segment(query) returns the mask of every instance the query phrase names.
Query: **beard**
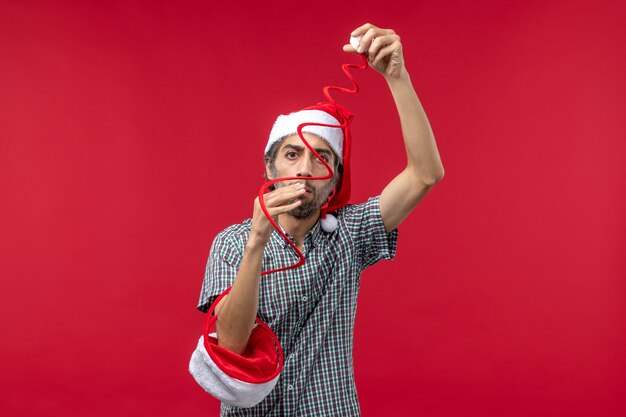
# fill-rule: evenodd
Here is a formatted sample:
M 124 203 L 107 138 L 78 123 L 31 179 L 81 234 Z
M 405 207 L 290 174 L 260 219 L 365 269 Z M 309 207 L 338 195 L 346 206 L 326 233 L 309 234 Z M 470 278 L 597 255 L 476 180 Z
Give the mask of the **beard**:
M 336 181 L 334 180 L 319 189 L 315 188 L 311 183 L 314 181 L 304 181 L 305 185 L 312 190 L 313 197 L 311 201 L 306 202 L 302 201 L 301 205 L 290 211 L 288 214 L 298 219 L 307 219 L 316 213 L 327 200 L 329 195 L 333 189 Z
M 287 213 L 288 214 L 298 219 L 308 219 L 318 211 L 325 202 L 337 183 L 339 177 L 336 173 L 330 182 L 320 188 L 315 186 L 315 181 L 306 180 L 304 176 L 301 182 L 309 189 L 310 189 L 313 195 L 311 201 L 302 201 L 301 205 Z M 272 174 L 274 178 L 278 178 L 278 173 L 272 168 Z M 287 185 L 281 182 L 275 184 L 275 187 L 277 188 Z

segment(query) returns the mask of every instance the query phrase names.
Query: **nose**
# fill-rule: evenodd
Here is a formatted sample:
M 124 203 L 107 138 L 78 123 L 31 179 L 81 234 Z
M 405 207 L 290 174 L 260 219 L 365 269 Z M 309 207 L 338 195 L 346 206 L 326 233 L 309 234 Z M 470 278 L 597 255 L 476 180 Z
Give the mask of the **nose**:
M 313 176 L 312 172 L 313 168 L 313 163 L 312 158 L 306 157 L 299 159 L 297 169 L 297 176 L 309 177 Z

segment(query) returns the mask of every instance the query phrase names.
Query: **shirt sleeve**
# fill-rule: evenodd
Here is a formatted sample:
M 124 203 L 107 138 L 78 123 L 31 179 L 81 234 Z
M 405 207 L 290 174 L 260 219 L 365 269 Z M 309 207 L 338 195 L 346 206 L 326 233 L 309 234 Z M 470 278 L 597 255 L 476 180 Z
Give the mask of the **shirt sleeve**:
M 232 285 L 238 271 L 242 256 L 242 252 L 234 239 L 225 236 L 224 231 L 216 236 L 212 245 L 207 263 L 204 278 L 197 308 L 206 313 L 213 302 L 219 295 Z
M 395 256 L 398 237 L 398 230 L 397 228 L 388 233 L 386 232 L 380 210 L 379 200 L 379 196 L 369 198 L 366 203 L 346 206 L 342 217 L 347 230 L 353 241 L 358 254 L 363 269 L 373 265 L 381 260 L 392 260 Z

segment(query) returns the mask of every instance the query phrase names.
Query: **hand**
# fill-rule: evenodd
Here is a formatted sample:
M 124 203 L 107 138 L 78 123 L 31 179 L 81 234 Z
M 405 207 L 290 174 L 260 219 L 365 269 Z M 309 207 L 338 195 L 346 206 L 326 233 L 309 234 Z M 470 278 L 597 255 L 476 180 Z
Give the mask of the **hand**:
M 344 45 L 343 49 L 345 52 L 360 53 L 366 53 L 369 65 L 386 77 L 399 78 L 404 68 L 404 60 L 402 52 L 402 47 L 399 36 L 392 29 L 382 29 L 368 23 L 352 31 L 351 36 L 362 36 L 358 50 L 356 50 L 349 44 Z
M 304 195 L 306 186 L 302 183 L 298 183 L 287 186 L 280 187 L 263 195 L 266 208 L 274 220 L 277 221 L 279 215 L 289 212 L 300 205 L 303 201 L 299 197 Z M 273 230 L 273 225 L 270 223 L 262 209 L 259 200 L 258 196 L 254 202 L 253 216 L 249 241 L 254 244 L 259 244 L 264 246 L 267 242 Z

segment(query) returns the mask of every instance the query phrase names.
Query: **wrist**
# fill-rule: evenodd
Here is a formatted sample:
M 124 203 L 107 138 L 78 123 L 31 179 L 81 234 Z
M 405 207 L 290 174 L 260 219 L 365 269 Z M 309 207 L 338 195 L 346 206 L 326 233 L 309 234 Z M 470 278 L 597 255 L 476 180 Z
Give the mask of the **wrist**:
M 263 252 L 267 243 L 269 240 L 269 236 L 262 236 L 253 232 L 251 232 L 245 246 L 245 252 L 257 252 L 259 251 Z
M 409 74 L 405 67 L 403 66 L 399 72 L 395 75 L 385 75 L 385 79 L 389 85 L 391 87 L 392 87 L 399 84 L 411 83 L 410 75 Z

